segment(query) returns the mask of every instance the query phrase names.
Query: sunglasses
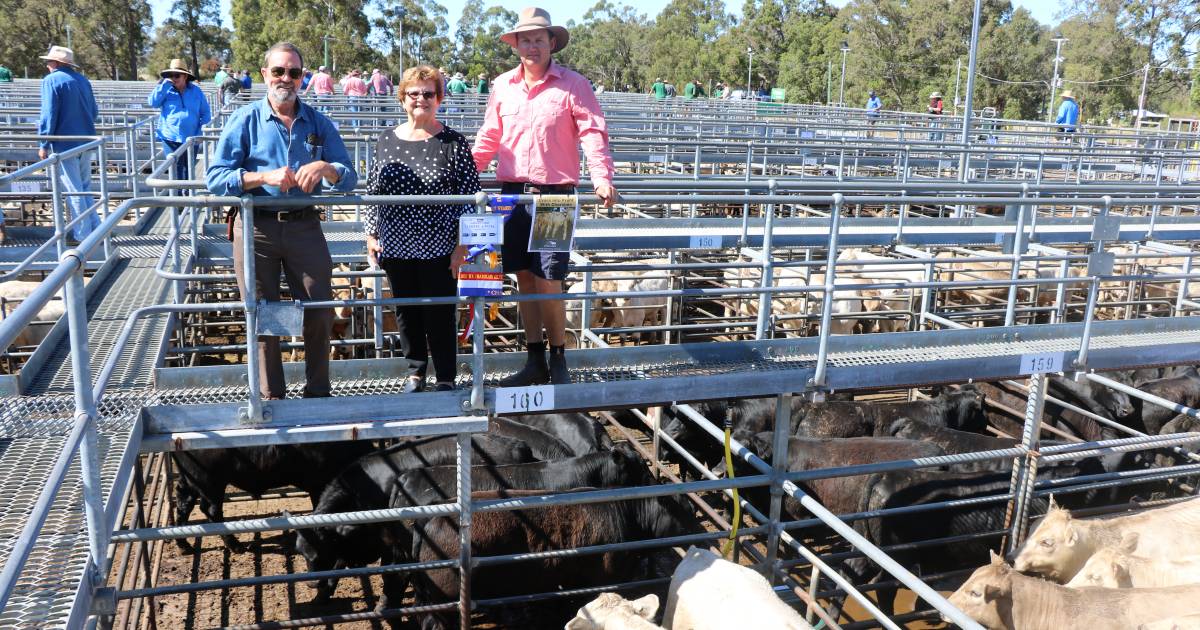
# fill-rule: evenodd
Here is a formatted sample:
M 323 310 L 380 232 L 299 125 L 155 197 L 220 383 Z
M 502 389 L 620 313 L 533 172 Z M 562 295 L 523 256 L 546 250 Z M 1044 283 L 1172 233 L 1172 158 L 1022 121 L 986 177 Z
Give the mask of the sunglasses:
M 413 100 L 418 100 L 419 98 L 432 99 L 436 96 L 436 92 L 432 91 L 422 91 L 414 90 L 405 92 L 406 96 Z
M 272 76 L 277 78 L 281 77 L 286 73 L 288 77 L 294 80 L 300 79 L 303 75 L 303 68 L 296 68 L 272 67 L 269 71 Z
M 172 80 L 185 76 L 187 76 L 179 73 L 165 73 L 163 76 L 168 79 Z

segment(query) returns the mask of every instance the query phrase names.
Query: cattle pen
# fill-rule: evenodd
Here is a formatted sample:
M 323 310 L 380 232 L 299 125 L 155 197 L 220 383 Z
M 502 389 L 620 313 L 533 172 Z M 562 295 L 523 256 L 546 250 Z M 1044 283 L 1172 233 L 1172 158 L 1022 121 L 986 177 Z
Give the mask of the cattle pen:
M 1178 502 L 1194 495 L 1198 458 L 1187 450 L 1200 436 L 1181 420 L 1147 426 L 1151 409 L 1200 419 L 1200 409 L 1143 384 L 1173 377 L 1159 368 L 1200 365 L 1200 294 L 1192 266 L 1200 231 L 1197 135 L 1088 126 L 1066 138 L 1048 124 L 977 118 L 962 139 L 929 139 L 935 118 L 894 112 L 869 123 L 864 110 L 732 101 L 658 102 L 638 95 L 602 93 L 622 200 L 613 209 L 597 208 L 582 183 L 568 299 L 571 384 L 508 392 L 497 381 L 521 367 L 519 296 L 421 298 L 420 303 L 456 303 L 466 323 L 455 391 L 401 393 L 411 370 L 388 320 L 390 308 L 419 300 L 388 296 L 382 272 L 367 266 L 361 212 L 370 205 L 426 202 L 427 198 L 351 194 L 320 197 L 338 288 L 334 301 L 268 303 L 237 295 L 224 219 L 237 206 L 251 235 L 255 208 L 280 206 L 278 199 L 208 196 L 202 182 L 170 179 L 176 160 L 201 173 L 229 112 L 263 93 L 241 95 L 200 135 L 165 157 L 155 152 L 154 116 L 140 107 L 151 84 L 96 81 L 103 124 L 81 149 L 99 154 L 93 186 L 101 227 L 78 244 L 67 244 L 66 195 L 47 174 L 63 156 L 37 157 L 37 82 L 18 80 L 0 103 L 0 206 L 4 207 L 3 279 L 32 281 L 29 292 L 4 305 L 0 336 L 8 363 L 0 379 L 0 625 L 7 627 L 372 627 L 435 616 L 464 627 L 506 624 L 504 614 L 538 603 L 587 600 L 599 592 L 664 592 L 679 551 L 735 539 L 730 555 L 760 571 L 817 628 L 979 627 L 944 597 L 977 565 L 950 562 L 1016 550 L 1051 496 L 1083 513 L 1102 514 Z M 170 506 L 180 457 L 201 452 L 273 445 L 372 443 L 443 436 L 451 441 L 457 473 L 450 495 L 438 501 L 319 513 L 305 495 L 277 487 L 262 503 L 231 493 L 226 520 L 179 522 Z M 495 496 L 472 493 L 477 437 L 494 433 L 499 419 L 532 413 L 583 414 L 635 453 L 650 483 Z M 975 396 L 993 448 L 796 463 L 791 456 L 798 439 L 796 410 L 843 404 L 860 410 Z M 654 538 L 619 537 L 552 549 L 476 553 L 471 533 L 502 515 L 657 501 L 665 496 L 687 507 L 689 527 Z M 332 346 L 333 398 L 305 400 L 294 383 L 283 401 L 259 396 L 255 334 L 293 334 L 286 321 L 309 308 L 336 308 L 341 331 Z M 453 552 L 439 558 L 411 554 L 309 570 L 291 542 L 297 530 L 378 525 L 380 530 L 434 521 L 454 524 Z M 375 138 L 401 115 L 396 101 L 379 97 L 352 103 L 332 96 L 318 105 L 335 120 L 360 173 L 370 172 Z M 575 581 L 560 589 L 523 589 L 529 572 L 597 556 L 638 559 L 617 583 Z M 455 571 L 455 597 L 429 602 L 409 593 L 376 609 L 380 577 Z M 903 471 L 928 470 L 946 480 L 966 467 L 989 472 L 914 501 L 888 487 Z M 482 120 L 483 102 L 465 94 L 443 104 L 442 121 L 470 138 Z M 323 605 L 310 602 L 317 582 L 344 578 L 358 589 Z M 766 411 L 763 431 L 726 436 L 756 398 Z M 483 175 L 484 194 L 439 199 L 485 212 L 496 181 Z M 847 498 L 819 490 L 849 478 L 878 490 Z M 40 312 L 58 299 L 66 302 L 62 319 L 38 324 Z M 35 346 L 18 340 L 33 326 L 43 330 Z M 196 540 L 194 556 L 177 551 L 176 540 Z M 237 536 L 247 549 L 228 548 L 221 537 Z M 288 362 L 289 381 L 304 372 Z

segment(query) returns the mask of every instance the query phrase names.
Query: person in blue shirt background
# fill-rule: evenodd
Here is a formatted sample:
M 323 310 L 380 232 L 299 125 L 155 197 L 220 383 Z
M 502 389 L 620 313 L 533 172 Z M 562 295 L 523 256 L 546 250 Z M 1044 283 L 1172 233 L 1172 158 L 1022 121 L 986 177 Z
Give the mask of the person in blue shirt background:
M 1079 106 L 1075 101 L 1072 90 L 1064 90 L 1061 95 L 1063 101 L 1058 111 L 1057 117 L 1055 121 L 1060 126 L 1059 131 L 1066 133 L 1075 133 L 1080 113 Z
M 47 55 L 41 56 L 50 72 L 41 82 L 41 107 L 37 134 L 45 136 L 96 136 L 95 124 L 99 118 L 99 112 L 90 81 L 79 73 L 72 49 L 52 45 Z M 80 155 L 61 159 L 55 172 L 64 191 L 69 193 L 90 192 L 92 166 L 95 154 L 89 150 Z M 71 195 L 67 197 L 73 220 L 83 216 L 72 228 L 73 239 L 80 241 L 99 225 L 99 216 L 95 213 L 84 216 L 93 203 L 92 195 Z M 60 153 L 88 142 L 87 140 L 40 141 L 39 159 L 45 160 L 51 152 Z
M 297 199 L 295 207 L 255 209 L 253 247 L 258 298 L 270 301 L 280 300 L 280 271 L 286 275 L 292 295 L 299 300 L 331 300 L 332 259 L 320 224 L 320 211 L 307 200 L 324 190 L 352 192 L 359 179 L 338 130 L 329 119 L 297 98 L 303 71 L 302 55 L 295 45 L 282 41 L 267 51 L 261 73 L 268 90 L 266 98 L 241 107 L 231 115 L 222 132 L 206 174 L 207 187 L 214 195 L 239 196 L 244 194 Z M 329 342 L 333 318 L 332 309 L 305 309 L 303 328 L 306 370 L 305 397 L 329 397 Z M 267 399 L 283 399 L 286 390 L 278 337 L 259 337 L 260 392 Z M 239 289 L 245 297 L 241 217 L 232 225 L 234 263 Z
M 881 99 L 877 96 L 876 92 L 873 90 L 869 92 L 869 98 L 866 105 L 868 120 L 868 124 L 872 126 L 878 121 L 883 104 Z M 873 130 L 869 129 L 867 134 L 870 138 L 873 134 Z
M 240 78 L 241 84 L 244 91 L 249 91 L 252 87 L 252 79 L 249 70 L 242 70 Z
M 176 151 L 189 138 L 199 135 L 202 127 L 212 119 L 209 103 L 201 88 L 193 82 L 197 79 L 182 59 L 176 58 L 171 61 L 168 68 L 160 72 L 161 81 L 147 99 L 150 107 L 160 108 L 160 113 L 156 126 L 156 135 L 164 144 L 164 156 Z M 176 162 L 173 169 L 174 180 L 189 180 L 189 166 L 186 155 Z

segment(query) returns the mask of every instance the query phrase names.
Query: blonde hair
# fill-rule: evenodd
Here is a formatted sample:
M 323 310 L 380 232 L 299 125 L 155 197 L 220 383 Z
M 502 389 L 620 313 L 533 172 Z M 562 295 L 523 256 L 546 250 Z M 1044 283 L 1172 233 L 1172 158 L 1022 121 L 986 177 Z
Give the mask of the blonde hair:
M 439 71 L 431 66 L 427 65 L 420 65 L 406 69 L 397 87 L 397 99 L 403 101 L 407 88 L 418 83 L 431 82 L 435 87 L 436 98 L 440 103 L 444 98 L 444 86 Z

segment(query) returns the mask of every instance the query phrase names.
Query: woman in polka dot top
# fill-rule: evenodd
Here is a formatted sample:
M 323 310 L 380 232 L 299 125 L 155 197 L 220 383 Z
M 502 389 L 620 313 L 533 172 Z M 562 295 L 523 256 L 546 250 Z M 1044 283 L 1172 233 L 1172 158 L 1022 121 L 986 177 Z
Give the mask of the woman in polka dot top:
M 438 122 L 435 115 L 444 97 L 444 88 L 436 69 L 423 65 L 407 69 L 396 93 L 407 115 L 408 121 L 381 133 L 376 144 L 374 164 L 368 179 L 367 193 L 371 195 L 473 195 L 481 189 L 468 141 L 461 134 Z M 437 205 L 371 205 L 365 214 L 368 258 L 384 268 L 396 297 L 438 297 L 456 295 L 456 274 L 466 252 L 457 244 L 458 218 L 473 209 L 470 205 Z M 427 363 L 432 354 L 437 391 L 453 389 L 456 373 L 455 305 L 401 306 L 396 311 L 405 358 L 423 363 L 406 384 L 406 392 L 425 389 Z

